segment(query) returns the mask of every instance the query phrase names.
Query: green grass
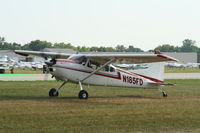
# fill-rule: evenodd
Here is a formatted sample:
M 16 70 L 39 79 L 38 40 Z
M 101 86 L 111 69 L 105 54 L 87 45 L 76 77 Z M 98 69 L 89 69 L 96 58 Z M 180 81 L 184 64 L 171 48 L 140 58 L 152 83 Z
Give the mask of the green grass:
M 33 132 L 42 133 L 46 132 L 53 133 L 57 132 L 62 133 L 70 132 L 105 133 L 103 132 L 120 133 L 136 132 L 141 133 L 169 133 L 176 132 L 183 133 L 189 132 L 200 133 L 200 80 L 166 80 L 169 82 L 177 83 L 177 86 L 171 87 L 170 86 L 165 88 L 169 95 L 168 98 L 163 98 L 160 92 L 156 90 L 112 87 L 96 86 L 84 86 L 84 89 L 89 92 L 89 100 L 78 100 L 77 95 L 80 88 L 74 84 L 67 84 L 60 92 L 60 96 L 56 98 L 49 98 L 48 95 L 49 88 L 59 86 L 61 82 L 52 81 L 44 82 L 45 81 L 13 82 L 9 81 L 5 82 L 0 82 L 0 132 L 16 133 L 17 132 L 24 133 Z
M 26 69 L 18 68 L 14 68 L 14 73 L 17 74 L 42 74 L 43 73 L 42 69 L 37 69 L 36 71 L 31 69 Z M 6 73 L 7 74 L 11 73 L 10 70 L 11 69 L 6 70 L 5 74 Z
M 0 74 L 0 77 L 12 77 L 25 76 L 35 76 L 37 74 Z
M 165 73 L 200 73 L 200 69 L 198 68 L 165 68 Z

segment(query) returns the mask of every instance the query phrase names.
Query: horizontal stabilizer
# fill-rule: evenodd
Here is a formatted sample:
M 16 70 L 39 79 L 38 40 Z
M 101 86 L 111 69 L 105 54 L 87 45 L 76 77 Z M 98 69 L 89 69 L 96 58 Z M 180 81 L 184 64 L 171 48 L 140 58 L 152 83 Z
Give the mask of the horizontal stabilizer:
M 151 82 L 148 84 L 157 85 L 162 85 L 171 86 L 175 86 L 177 84 L 173 83 L 166 83 L 162 82 L 164 83 Z

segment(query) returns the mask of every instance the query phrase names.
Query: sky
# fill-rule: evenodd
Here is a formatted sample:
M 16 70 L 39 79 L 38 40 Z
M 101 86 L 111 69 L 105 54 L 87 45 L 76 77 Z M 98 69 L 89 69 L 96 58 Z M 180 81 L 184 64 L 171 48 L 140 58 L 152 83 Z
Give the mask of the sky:
M 191 39 L 196 41 L 199 48 L 200 46 L 200 0 L 0 0 L 0 36 L 5 37 L 7 42 L 15 42 L 25 44 L 37 39 L 49 41 L 53 43 L 60 42 L 70 43 L 75 46 L 110 46 L 114 47 L 117 45 L 123 45 L 127 47 L 131 45 L 138 47 L 144 50 L 148 50 L 153 49 L 159 45 L 166 44 L 177 46 L 181 46 L 184 39 Z

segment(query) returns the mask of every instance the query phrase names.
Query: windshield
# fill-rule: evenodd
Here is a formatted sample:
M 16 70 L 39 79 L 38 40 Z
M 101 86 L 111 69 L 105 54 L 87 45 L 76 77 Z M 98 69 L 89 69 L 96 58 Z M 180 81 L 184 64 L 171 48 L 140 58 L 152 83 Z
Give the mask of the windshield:
M 84 56 L 79 56 L 75 55 L 77 56 L 71 56 L 67 59 L 72 60 L 73 60 L 78 63 L 81 64 L 82 64 L 82 63 L 87 61 L 87 58 Z

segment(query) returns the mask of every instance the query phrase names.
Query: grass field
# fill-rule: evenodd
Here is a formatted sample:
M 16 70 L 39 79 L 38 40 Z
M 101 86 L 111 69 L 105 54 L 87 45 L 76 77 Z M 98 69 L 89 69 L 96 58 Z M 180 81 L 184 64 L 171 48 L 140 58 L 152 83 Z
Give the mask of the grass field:
M 17 74 L 42 74 L 43 73 L 42 69 L 33 70 L 31 69 L 26 69 L 18 68 L 14 68 L 14 73 Z M 8 73 L 6 74 L 10 73 L 10 69 L 8 69 L 8 71 L 7 69 L 5 73 Z
M 166 67 L 165 69 L 165 73 L 200 73 L 200 69 L 198 68 L 168 68 Z
M 56 98 L 48 98 L 48 92 L 49 88 L 56 87 L 61 84 L 61 82 L 51 81 L 46 82 L 42 81 L 18 82 L 0 82 L 0 133 L 14 133 L 18 132 L 23 133 L 33 132 L 42 133 L 46 132 L 51 133 L 59 132 L 60 133 L 72 132 L 103 133 L 119 133 L 135 132 L 142 133 L 172 133 L 176 132 L 183 133 L 189 132 L 200 133 L 200 80 L 167 80 L 167 82 L 177 83 L 177 86 L 164 88 L 169 94 L 168 98 L 163 98 L 160 92 L 156 90 L 137 89 L 129 88 L 106 87 L 98 86 L 83 86 L 89 93 L 89 100 L 80 100 L 76 97 L 79 90 L 78 86 L 74 84 L 67 84 L 60 92 L 60 96 Z

